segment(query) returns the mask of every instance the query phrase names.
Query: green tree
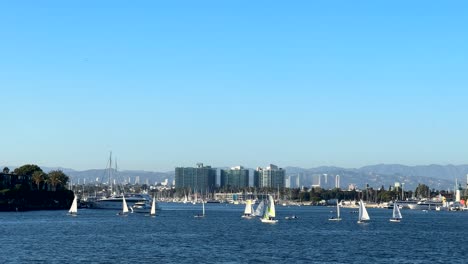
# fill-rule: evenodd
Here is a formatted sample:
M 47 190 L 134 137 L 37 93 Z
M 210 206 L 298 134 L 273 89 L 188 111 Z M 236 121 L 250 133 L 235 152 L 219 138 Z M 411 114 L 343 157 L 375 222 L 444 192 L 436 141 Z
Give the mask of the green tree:
M 423 184 L 418 184 L 417 188 L 415 190 L 415 196 L 419 198 L 430 198 L 430 189 L 427 185 Z
M 60 170 L 55 170 L 48 173 L 48 183 L 52 186 L 52 190 L 57 190 L 57 188 L 64 187 L 68 183 L 69 179 L 69 177 L 64 173 Z
M 15 174 L 25 176 L 32 176 L 34 172 L 38 171 L 43 172 L 41 168 L 39 166 L 32 164 L 28 164 L 17 168 L 13 171 Z
M 7 167 L 4 167 L 3 169 L 3 173 L 8 174 L 10 171 L 11 170 Z
M 46 177 L 44 176 L 47 175 L 43 172 L 41 171 L 35 171 L 32 175 L 32 181 L 37 185 L 37 189 L 40 190 L 40 184 L 45 181 Z

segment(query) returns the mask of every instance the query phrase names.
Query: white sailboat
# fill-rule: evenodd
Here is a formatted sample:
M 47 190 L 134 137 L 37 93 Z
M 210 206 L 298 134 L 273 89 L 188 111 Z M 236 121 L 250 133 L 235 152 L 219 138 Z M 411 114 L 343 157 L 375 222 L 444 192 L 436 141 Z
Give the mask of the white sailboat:
M 205 203 L 202 199 L 202 212 L 201 216 L 200 214 L 195 215 L 194 217 L 197 218 L 201 218 L 205 217 Z
M 273 198 L 270 194 L 268 197 L 269 198 L 268 205 L 264 213 L 263 218 L 260 219 L 262 223 L 276 223 L 279 221 L 274 218 L 276 217 L 275 206 Z
M 369 220 L 370 220 L 370 218 L 362 200 L 360 200 L 359 203 L 359 214 L 357 223 L 364 223 Z
M 402 216 L 398 205 L 395 200 L 395 203 L 394 204 L 392 218 L 389 220 L 392 222 L 400 222 L 402 218 Z
M 122 212 L 119 212 L 118 215 L 122 215 L 126 216 L 129 212 L 129 211 L 126 201 L 124 194 L 122 194 L 122 206 L 123 204 Z
M 265 204 L 263 200 L 262 200 L 257 207 L 253 215 L 256 216 L 262 216 L 264 211 L 264 204 Z
M 78 208 L 77 201 L 77 197 L 75 194 L 74 199 L 70 208 L 68 212 L 69 215 L 76 216 L 77 214 Z
M 332 217 L 328 219 L 331 221 L 341 221 L 340 214 L 340 203 L 337 202 L 337 209 L 336 209 L 337 215 L 336 217 Z
M 155 217 L 156 215 L 156 200 L 154 196 L 153 198 L 152 205 L 151 207 L 150 216 Z
M 250 199 L 246 201 L 246 206 L 244 211 L 244 215 L 243 213 L 242 218 L 247 218 L 249 219 L 253 217 L 254 215 L 255 217 L 253 209 L 252 201 Z

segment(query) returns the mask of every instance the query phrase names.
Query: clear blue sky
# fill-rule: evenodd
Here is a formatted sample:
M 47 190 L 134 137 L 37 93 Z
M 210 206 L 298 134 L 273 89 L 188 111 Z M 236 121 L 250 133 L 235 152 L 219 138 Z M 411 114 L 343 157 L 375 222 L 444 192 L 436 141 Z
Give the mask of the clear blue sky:
M 323 165 L 354 167 L 378 163 L 427 164 L 468 164 L 468 2 L 462 1 L 217 1 L 0 1 L 0 88 L 1 100 L 0 165 L 18 165 L 34 163 L 44 166 L 59 166 L 77 169 L 104 168 L 110 149 L 117 158 L 121 169 L 171 170 L 176 166 L 191 166 L 198 162 L 218 166 L 242 165 L 252 167 L 268 165 L 312 167 Z

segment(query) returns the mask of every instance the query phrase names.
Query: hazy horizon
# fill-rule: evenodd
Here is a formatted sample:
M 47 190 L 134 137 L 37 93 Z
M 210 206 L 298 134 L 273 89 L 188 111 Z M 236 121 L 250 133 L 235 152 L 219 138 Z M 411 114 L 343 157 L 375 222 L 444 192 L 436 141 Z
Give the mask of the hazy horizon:
M 0 163 L 20 165 L 30 163 L 77 169 L 105 168 L 110 150 L 116 156 L 120 168 L 127 170 L 170 171 L 176 166 L 194 166 L 198 162 L 213 165 L 256 167 L 271 164 L 308 168 L 327 166 L 357 168 L 372 164 L 466 164 L 468 155 L 468 123 L 464 121 L 468 112 L 468 77 L 465 72 L 468 67 L 467 2 L 440 3 L 433 1 L 352 2 L 348 1 L 299 1 L 295 2 L 207 1 L 141 2 L 91 1 L 70 2 L 56 1 L 30 2 L 26 5 L 21 2 L 0 2 L 0 17 L 2 40 L 0 44 L 0 93 L 2 97 L 2 131 L 0 135 Z

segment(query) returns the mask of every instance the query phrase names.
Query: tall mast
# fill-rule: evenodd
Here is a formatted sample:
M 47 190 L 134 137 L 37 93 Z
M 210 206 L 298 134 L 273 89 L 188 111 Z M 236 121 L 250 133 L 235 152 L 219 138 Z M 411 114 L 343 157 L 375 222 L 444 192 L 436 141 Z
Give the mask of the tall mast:
M 112 174 L 112 151 L 110 151 L 109 163 L 108 172 L 109 183 L 110 187 L 110 192 L 112 196 L 113 191 Z

